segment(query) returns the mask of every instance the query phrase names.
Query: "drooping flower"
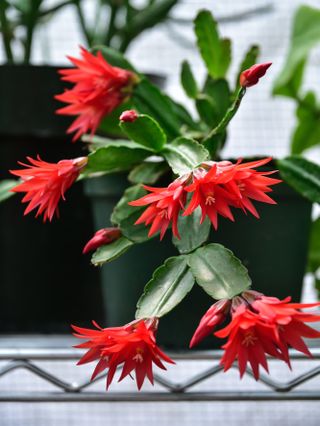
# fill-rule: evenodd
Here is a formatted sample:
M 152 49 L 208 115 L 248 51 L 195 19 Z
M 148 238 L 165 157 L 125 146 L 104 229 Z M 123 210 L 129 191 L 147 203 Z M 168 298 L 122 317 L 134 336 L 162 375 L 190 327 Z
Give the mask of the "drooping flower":
M 98 230 L 90 240 L 88 241 L 83 250 L 83 254 L 87 254 L 88 252 L 93 251 L 102 246 L 105 245 L 109 244 L 114 241 L 120 238 L 121 234 L 121 230 L 118 228 L 113 227 L 109 228 L 106 228 Z
M 252 66 L 248 69 L 243 71 L 240 75 L 240 85 L 245 88 L 250 87 L 256 85 L 261 77 L 265 75 L 268 68 L 273 64 L 270 62 L 266 62 L 268 63 L 256 64 Z
M 216 230 L 218 226 L 218 214 L 233 221 L 235 221 L 230 207 L 241 208 L 244 212 L 249 211 L 256 217 L 260 217 L 250 199 L 271 204 L 276 204 L 266 193 L 272 191 L 269 187 L 281 182 L 280 180 L 268 177 L 268 175 L 275 172 L 261 172 L 253 169 L 269 162 L 271 158 L 265 159 L 242 164 L 240 159 L 235 165 L 228 161 L 214 162 L 212 161 L 204 163 L 197 169 L 193 173 L 193 182 L 185 188 L 186 191 L 192 193 L 192 197 L 183 214 L 185 216 L 192 214 L 195 209 L 200 206 L 202 212 L 201 223 L 208 216 Z
M 26 194 L 21 201 L 24 203 L 29 203 L 24 213 L 25 215 L 38 208 L 36 218 L 43 213 L 43 222 L 47 220 L 51 221 L 55 213 L 59 216 L 58 204 L 61 198 L 65 201 L 65 193 L 79 176 L 80 172 L 87 164 L 87 157 L 81 157 L 69 160 L 62 160 L 57 163 L 50 163 L 43 161 L 38 155 L 37 160 L 27 157 L 30 164 L 25 164 L 20 162 L 18 163 L 26 168 L 18 170 L 11 170 L 10 173 L 21 178 L 23 182 L 14 187 L 11 191 L 16 192 L 25 192 Z
M 100 50 L 96 56 L 89 52 L 85 48 L 81 47 L 81 59 L 70 57 L 68 58 L 76 68 L 70 69 L 63 69 L 58 72 L 62 75 L 62 80 L 74 83 L 74 87 L 55 97 L 56 99 L 70 105 L 56 110 L 57 114 L 78 116 L 66 132 L 71 133 L 76 132 L 72 140 L 75 141 L 82 135 L 90 131 L 92 135 L 95 133 L 103 117 L 109 114 L 129 97 L 133 86 L 137 80 L 136 75 L 130 71 L 112 66 L 105 60 Z
M 221 362 L 226 372 L 237 359 L 241 378 L 249 361 L 255 378 L 259 380 L 259 368 L 260 364 L 268 373 L 268 366 L 266 358 L 266 354 L 284 361 L 290 366 L 288 349 L 291 347 L 311 357 L 310 353 L 301 337 L 320 338 L 320 332 L 306 325 L 305 322 L 311 322 L 320 321 L 320 315 L 302 312 L 298 310 L 310 307 L 320 306 L 320 303 L 310 304 L 304 304 L 290 303 L 290 297 L 282 300 L 272 297 L 267 297 L 256 292 L 248 291 L 233 299 L 232 308 L 232 320 L 226 327 L 214 333 L 218 338 L 228 338 L 227 343 L 223 346 L 224 352 Z
M 143 186 L 146 190 L 150 191 L 150 193 L 135 201 L 129 202 L 129 205 L 136 206 L 148 206 L 147 208 L 138 219 L 135 224 L 145 223 L 146 226 L 151 225 L 148 236 L 151 236 L 160 231 L 160 239 L 162 239 L 171 222 L 172 225 L 172 232 L 176 237 L 180 238 L 177 223 L 180 210 L 184 208 L 186 197 L 184 187 L 186 179 L 184 176 L 173 181 L 168 187 L 162 188 Z
M 74 326 L 75 336 L 84 339 L 88 339 L 87 341 L 75 347 L 88 349 L 88 352 L 79 360 L 78 365 L 94 361 L 99 360 L 92 375 L 91 381 L 100 373 L 107 369 L 107 389 L 108 389 L 114 377 L 117 367 L 122 365 L 122 371 L 119 380 L 119 382 L 134 371 L 138 388 L 140 391 L 146 376 L 153 385 L 153 363 L 163 370 L 167 370 L 162 361 L 169 363 L 174 363 L 167 355 L 162 352 L 156 344 L 155 334 L 158 326 L 158 319 L 154 318 L 134 321 L 122 327 L 102 328 L 95 323 L 97 330 L 86 329 Z
M 231 305 L 231 301 L 227 299 L 221 299 L 212 305 L 204 315 L 201 320 L 190 342 L 189 348 L 191 348 L 195 346 L 202 340 L 210 334 L 213 333 L 214 328 L 224 321 L 229 311 Z

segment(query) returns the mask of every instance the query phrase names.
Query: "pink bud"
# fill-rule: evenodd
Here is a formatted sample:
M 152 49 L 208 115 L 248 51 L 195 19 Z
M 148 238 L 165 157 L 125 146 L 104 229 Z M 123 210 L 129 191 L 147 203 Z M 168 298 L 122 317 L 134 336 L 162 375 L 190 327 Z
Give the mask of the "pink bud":
M 217 302 L 211 306 L 201 319 L 199 324 L 190 342 L 189 347 L 192 348 L 211 333 L 213 332 L 214 328 L 222 322 L 223 322 L 226 316 L 230 309 L 231 301 L 227 299 L 222 299 Z
M 88 241 L 83 250 L 83 254 L 87 254 L 88 252 L 93 251 L 100 247 L 101 246 L 109 244 L 114 241 L 120 238 L 121 234 L 121 233 L 120 229 L 116 228 L 105 228 L 97 231 L 92 238 Z
M 120 116 L 120 121 L 125 122 L 134 122 L 138 117 L 138 113 L 134 110 L 125 110 Z
M 240 74 L 240 85 L 245 88 L 250 87 L 257 84 L 260 78 L 265 75 L 267 70 L 272 64 L 271 62 L 267 62 L 267 63 L 260 64 L 256 64 L 244 71 Z

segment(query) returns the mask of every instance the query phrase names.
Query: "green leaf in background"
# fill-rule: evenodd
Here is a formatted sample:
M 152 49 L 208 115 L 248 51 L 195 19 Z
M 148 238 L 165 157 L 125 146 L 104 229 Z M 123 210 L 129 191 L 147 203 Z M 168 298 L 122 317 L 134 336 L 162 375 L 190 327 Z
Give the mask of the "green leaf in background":
M 302 6 L 297 9 L 294 19 L 289 52 L 287 57 L 284 62 L 284 66 L 274 85 L 273 93 L 284 96 L 295 97 L 299 90 L 302 80 L 303 72 L 305 63 L 311 50 L 316 44 L 320 42 L 320 10 L 307 6 Z
M 277 161 L 277 166 L 283 179 L 299 193 L 311 201 L 314 202 L 320 203 L 320 166 L 303 158 L 291 156 Z
M 115 140 L 96 150 L 96 151 L 88 155 L 88 163 L 84 171 L 85 174 L 100 172 L 109 172 L 124 171 L 129 169 L 133 166 L 152 154 L 152 151 L 142 148 L 142 146 L 130 141 Z M 93 137 L 92 141 L 103 143 L 103 138 Z
M 132 122 L 120 122 L 120 127 L 129 138 L 135 142 L 150 149 L 155 152 L 161 151 L 165 144 L 167 139 L 165 134 L 163 130 L 157 122 L 151 117 L 147 115 L 141 114 Z
M 215 158 L 219 153 L 219 152 L 223 147 L 226 141 L 227 135 L 226 131 L 224 131 L 224 132 L 216 134 L 211 135 L 210 137 L 206 138 L 203 144 L 210 154 L 211 158 Z
M 235 93 L 239 90 L 240 86 L 240 75 L 243 71 L 248 69 L 256 63 L 258 58 L 260 54 L 260 47 L 257 45 L 252 45 L 246 53 L 240 65 L 237 75 L 235 83 Z
M 195 26 L 195 32 L 197 39 L 197 43 L 202 57 L 206 65 L 209 75 L 214 78 L 220 78 L 225 76 L 231 62 L 231 45 L 230 40 L 224 39 L 220 39 L 217 24 L 212 15 L 209 11 L 204 10 L 199 12 L 194 22 Z
M 228 83 L 225 79 L 221 79 L 215 80 L 209 76 L 206 80 L 203 90 L 203 92 L 209 96 L 214 104 L 220 121 L 226 113 L 231 104 L 231 95 Z
M 113 48 L 102 45 L 98 45 L 91 48 L 91 51 L 95 54 L 99 51 L 100 51 L 107 62 L 113 66 L 132 71 L 136 73 L 138 73 L 137 72 L 129 61 L 117 50 L 113 49 Z
M 210 244 L 198 249 L 189 256 L 189 264 L 192 272 L 198 284 L 212 297 L 217 300 L 225 298 L 229 299 L 248 289 L 251 284 L 251 280 L 246 269 L 238 258 L 236 258 L 232 252 L 219 244 Z
M 121 256 L 125 252 L 131 247 L 134 243 L 124 237 L 122 237 L 107 245 L 105 245 L 97 249 L 97 250 L 93 255 L 91 261 L 95 266 L 100 266 L 105 263 L 110 262 Z
M 147 284 L 142 295 L 137 304 L 136 318 L 161 317 L 170 311 L 181 302 L 190 291 L 194 284 L 194 278 L 188 267 L 186 255 L 167 259 L 164 264 L 155 271 L 152 278 Z
M 308 271 L 311 272 L 315 273 L 320 267 L 320 218 L 316 219 L 312 224 L 309 243 L 308 258 Z
M 181 83 L 184 90 L 187 96 L 194 99 L 197 97 L 198 91 L 197 83 L 195 79 L 189 64 L 187 60 L 182 62 L 181 75 Z
M 137 199 L 142 197 L 148 192 L 144 190 L 141 185 L 136 185 L 131 187 L 130 187 L 125 191 L 123 196 L 115 207 L 113 212 L 111 218 L 112 223 L 119 226 L 123 235 L 131 241 L 136 243 L 140 243 L 145 241 L 149 239 L 148 235 L 149 229 L 144 224 L 136 225 L 134 224 L 145 208 L 144 206 L 140 207 L 136 207 L 128 205 L 129 202 Z
M 0 181 L 0 202 L 1 202 L 11 197 L 16 194 L 14 192 L 10 192 L 10 190 L 18 184 L 20 183 L 16 180 L 7 179 L 9 180 L 4 180 Z
M 207 241 L 210 232 L 211 226 L 210 220 L 207 217 L 201 225 L 199 225 L 201 217 L 201 209 L 197 208 L 192 215 L 184 216 L 180 215 L 178 221 L 178 228 L 181 239 L 173 236 L 172 242 L 177 248 L 181 254 L 186 254 L 191 252 L 200 246 Z
M 167 164 L 163 161 L 147 161 L 140 164 L 133 169 L 130 173 L 128 177 L 130 182 L 137 184 L 142 184 L 140 183 L 149 184 L 154 184 L 163 174 L 169 170 Z
M 170 98 L 161 92 L 159 88 L 154 85 L 145 78 L 143 78 L 139 84 L 133 89 L 132 101 L 140 113 L 147 114 L 153 117 L 163 129 L 170 140 L 178 136 L 179 136 L 181 123 L 176 113 L 175 108 Z
M 100 133 L 110 136 L 118 138 L 125 138 L 124 134 L 119 125 L 119 117 L 123 111 L 128 110 L 134 109 L 133 103 L 129 100 L 121 105 L 106 116 L 102 120 L 98 128 Z
M 320 110 L 317 109 L 315 94 L 312 92 L 308 92 L 301 101 L 298 105 L 296 114 L 298 120 L 297 125 L 294 132 L 292 140 L 291 152 L 293 155 L 297 155 L 308 149 L 312 147 L 320 144 Z
M 215 126 L 219 123 L 220 119 L 220 115 L 217 109 L 217 107 L 213 100 L 207 95 L 203 94 L 199 94 L 196 100 L 196 107 L 199 115 L 202 121 L 204 121 L 210 128 Z
M 209 159 L 209 154 L 207 150 L 200 144 L 194 140 L 187 138 L 181 137 L 174 140 L 171 144 L 167 145 L 163 151 L 163 154 L 174 173 L 178 175 L 182 175 L 189 172 L 195 168 L 203 162 Z

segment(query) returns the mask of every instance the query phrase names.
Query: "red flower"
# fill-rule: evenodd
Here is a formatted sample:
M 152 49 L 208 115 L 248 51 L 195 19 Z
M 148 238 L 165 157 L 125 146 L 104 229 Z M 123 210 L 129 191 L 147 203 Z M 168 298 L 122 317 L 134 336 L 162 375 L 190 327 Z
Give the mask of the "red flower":
M 266 193 L 271 191 L 270 186 L 282 181 L 267 177 L 270 174 L 275 172 L 259 172 L 253 169 L 253 167 L 259 167 L 269 162 L 272 158 L 267 158 L 262 160 L 242 164 L 240 159 L 235 165 L 228 161 L 202 163 L 202 166 L 193 172 L 193 183 L 185 188 L 186 191 L 192 193 L 192 197 L 188 206 L 182 215 L 186 216 L 192 214 L 195 209 L 200 206 L 202 213 L 201 223 L 207 215 L 210 219 L 215 229 L 218 227 L 218 214 L 233 221 L 234 219 L 230 207 L 235 207 L 250 211 L 254 216 L 259 217 L 257 212 L 250 199 L 272 204 L 276 203 Z
M 304 313 L 297 310 L 320 305 L 320 303 L 310 304 L 300 304 L 290 303 L 290 297 L 282 300 L 272 297 L 267 297 L 257 292 L 249 291 L 233 299 L 232 318 L 231 322 L 224 328 L 214 334 L 218 337 L 222 338 L 229 337 L 227 342 L 223 347 L 225 351 L 221 361 L 226 372 L 237 358 L 241 378 L 244 374 L 248 361 L 251 365 L 254 376 L 258 381 L 260 364 L 267 372 L 268 368 L 266 357 L 267 354 L 284 361 L 290 366 L 288 348 L 292 347 L 310 357 L 311 355 L 301 337 L 320 338 L 320 332 L 308 327 L 303 323 L 308 322 L 320 321 L 320 315 Z
M 134 122 L 138 117 L 138 113 L 134 110 L 125 110 L 120 116 L 120 121 L 125 122 Z
M 68 57 L 70 61 L 77 67 L 73 69 L 64 69 L 59 71 L 62 76 L 62 80 L 75 83 L 74 88 L 54 97 L 57 99 L 70 105 L 57 110 L 57 114 L 68 115 L 74 115 L 78 117 L 69 128 L 67 133 L 76 132 L 72 141 L 76 141 L 81 135 L 90 131 L 92 135 L 95 133 L 103 117 L 109 114 L 123 102 L 130 94 L 133 85 L 135 84 L 136 76 L 130 71 L 111 66 L 104 58 L 100 51 L 96 57 L 81 46 L 81 53 L 82 59 L 77 59 L 72 57 Z
M 98 230 L 90 240 L 88 241 L 83 250 L 83 254 L 85 254 L 91 251 L 95 250 L 101 246 L 109 244 L 116 240 L 120 238 L 121 234 L 121 233 L 120 229 L 116 228 L 112 227 L 114 228 L 106 228 Z
M 26 164 L 19 162 L 26 169 L 14 170 L 9 171 L 14 175 L 18 176 L 24 181 L 15 187 L 10 191 L 17 192 L 27 192 L 22 201 L 24 203 L 29 203 L 24 213 L 25 215 L 38 207 L 36 217 L 43 213 L 43 219 L 44 223 L 48 219 L 51 221 L 55 212 L 59 217 L 58 205 L 60 198 L 65 199 L 65 193 L 78 177 L 82 168 L 87 164 L 87 158 L 85 157 L 69 160 L 62 160 L 57 163 L 49 163 L 41 160 L 38 155 L 37 160 L 27 157 L 28 161 L 32 164 Z
M 191 348 L 195 346 L 202 340 L 210 334 L 211 334 L 216 326 L 223 322 L 227 315 L 230 309 L 231 301 L 226 299 L 221 299 L 212 305 L 204 315 L 200 321 L 199 325 L 196 330 L 191 340 L 189 347 Z
M 240 85 L 245 88 L 250 87 L 257 84 L 260 78 L 265 75 L 268 69 L 272 64 L 271 62 L 267 62 L 269 63 L 257 64 L 254 65 L 248 69 L 243 71 L 240 75 Z
M 172 228 L 173 234 L 180 239 L 177 223 L 180 210 L 183 208 L 186 198 L 186 194 L 184 190 L 184 185 L 186 178 L 182 177 L 182 178 L 177 179 L 165 188 L 157 188 L 146 186 L 143 187 L 152 193 L 148 194 L 137 200 L 128 203 L 129 205 L 136 206 L 141 206 L 150 205 L 142 214 L 135 223 L 136 224 L 144 223 L 148 225 L 152 223 L 149 233 L 149 237 L 160 231 L 160 239 L 162 239 L 170 223 L 172 223 Z
M 83 364 L 97 360 L 99 360 L 92 375 L 91 380 L 104 370 L 108 369 L 107 380 L 107 389 L 108 389 L 114 377 L 116 370 L 119 365 L 123 365 L 121 374 L 119 380 L 120 381 L 135 371 L 136 380 L 138 389 L 140 390 L 146 377 L 153 385 L 153 373 L 152 368 L 154 363 L 160 368 L 166 370 L 162 362 L 174 363 L 171 359 L 160 350 L 156 344 L 155 335 L 159 321 L 155 318 L 141 320 L 136 320 L 122 327 L 118 327 L 102 329 L 95 322 L 94 324 L 99 330 L 86 329 L 72 326 L 76 332 L 75 336 L 84 339 L 90 339 L 87 341 L 75 347 L 89 349 L 87 353 L 81 358 L 78 364 Z

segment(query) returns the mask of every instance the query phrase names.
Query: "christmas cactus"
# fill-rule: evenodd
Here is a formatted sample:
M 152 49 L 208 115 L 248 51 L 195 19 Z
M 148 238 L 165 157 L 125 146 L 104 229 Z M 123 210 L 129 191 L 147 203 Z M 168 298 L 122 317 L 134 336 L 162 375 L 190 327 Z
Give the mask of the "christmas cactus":
M 241 159 L 232 162 L 221 159 L 221 151 L 227 139 L 228 125 L 236 113 L 245 95 L 266 73 L 272 63 L 256 64 L 259 50 L 255 45 L 250 48 L 241 63 L 235 83 L 231 85 L 226 78 L 231 61 L 231 41 L 221 37 L 214 19 L 208 11 L 200 11 L 195 20 L 195 31 L 199 50 L 207 69 L 205 84 L 200 88 L 187 61 L 182 64 L 181 81 L 186 93 L 194 102 L 198 115 L 197 120 L 181 105 L 162 92 L 117 52 L 107 47 L 98 47 L 88 51 L 82 47 L 79 58 L 70 58 L 74 68 L 61 71 L 63 79 L 74 85 L 56 98 L 66 104 L 57 113 L 76 116 L 69 130 L 75 143 L 86 142 L 90 152 L 86 157 L 62 160 L 55 164 L 32 158 L 12 173 L 21 179 L 11 191 L 25 193 L 22 201 L 27 204 L 25 215 L 32 211 L 50 221 L 58 211 L 58 202 L 76 180 L 107 173 L 128 172 L 129 186 L 114 209 L 111 219 L 113 226 L 98 230 L 84 248 L 84 254 L 93 251 L 92 262 L 96 266 L 112 261 L 137 244 L 141 244 L 154 237 L 162 239 L 166 232 L 172 232 L 172 240 L 179 254 L 166 260 L 154 273 L 137 303 L 136 317 L 131 322 L 120 327 L 103 328 L 94 322 L 94 330 L 73 326 L 75 336 L 86 340 L 77 347 L 88 349 L 78 364 L 97 361 L 92 378 L 107 369 L 107 388 L 111 384 L 118 366 L 123 366 L 119 381 L 134 372 L 139 390 L 146 377 L 153 383 L 153 364 L 165 370 L 165 363 L 174 363 L 156 344 L 156 334 L 161 318 L 177 306 L 196 284 L 213 299 L 211 307 L 204 314 L 190 342 L 192 348 L 211 333 L 222 339 L 224 352 L 221 361 L 225 371 L 237 361 L 241 377 L 250 363 L 255 378 L 259 379 L 259 366 L 268 371 L 267 355 L 282 360 L 290 366 L 288 347 L 312 356 L 302 338 L 320 338 L 320 333 L 305 323 L 320 321 L 320 316 L 300 310 L 320 305 L 292 303 L 290 297 L 280 300 L 255 291 L 246 268 L 227 247 L 208 241 L 211 228 L 218 229 L 219 216 L 234 221 L 233 213 L 236 209 L 259 218 L 259 203 L 276 204 L 272 197 L 272 186 L 280 183 L 270 157 L 248 161 Z M 316 175 L 302 173 L 298 166 L 294 168 L 296 179 L 312 191 L 316 185 Z M 293 169 L 291 159 L 281 161 L 281 166 Z

